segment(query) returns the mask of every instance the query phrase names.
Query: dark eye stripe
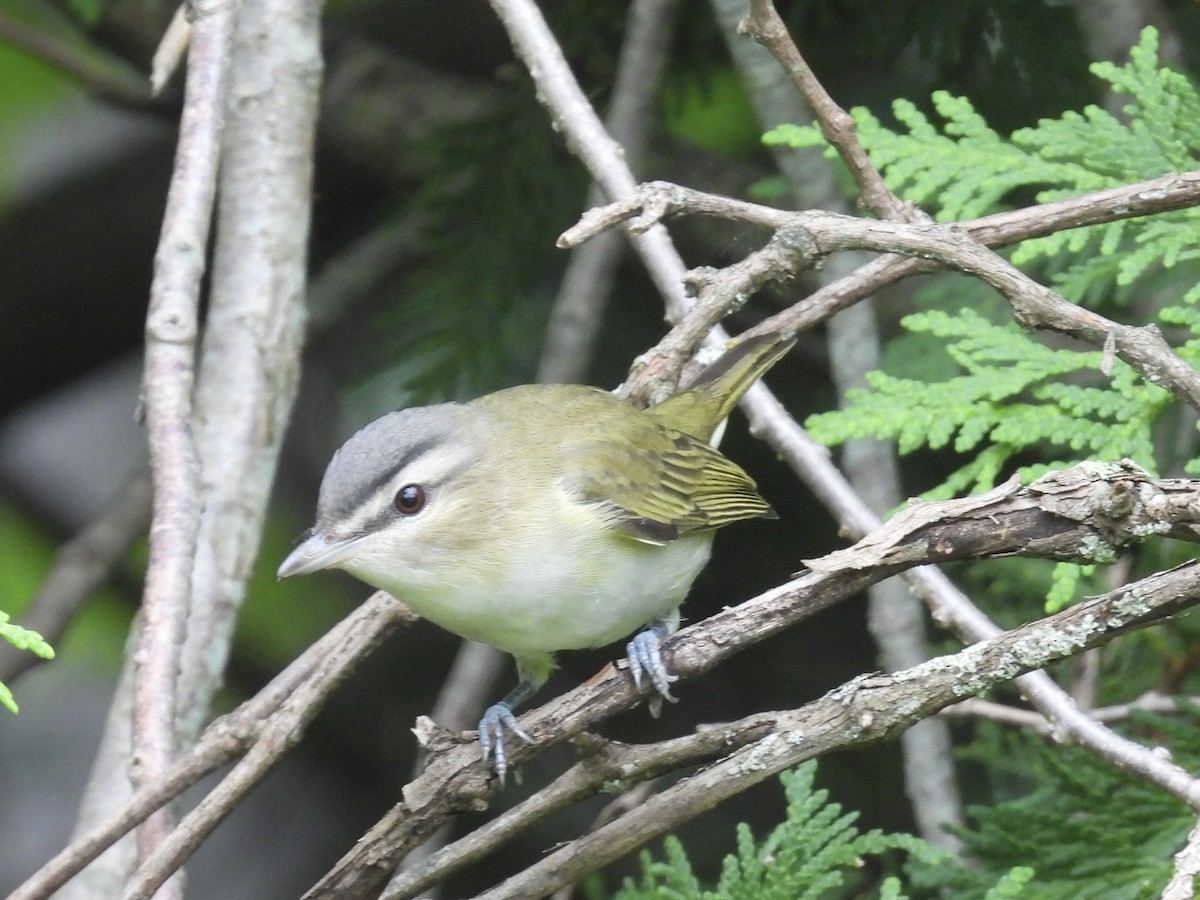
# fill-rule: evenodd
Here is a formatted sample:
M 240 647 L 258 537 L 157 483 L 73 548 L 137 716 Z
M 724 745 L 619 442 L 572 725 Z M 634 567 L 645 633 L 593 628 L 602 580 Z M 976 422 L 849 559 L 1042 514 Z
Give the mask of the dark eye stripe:
M 360 502 L 365 502 L 393 480 L 398 473 L 424 455 L 439 446 L 442 442 L 442 435 L 430 437 L 411 446 L 403 456 L 392 466 L 382 472 L 362 487 L 360 495 Z

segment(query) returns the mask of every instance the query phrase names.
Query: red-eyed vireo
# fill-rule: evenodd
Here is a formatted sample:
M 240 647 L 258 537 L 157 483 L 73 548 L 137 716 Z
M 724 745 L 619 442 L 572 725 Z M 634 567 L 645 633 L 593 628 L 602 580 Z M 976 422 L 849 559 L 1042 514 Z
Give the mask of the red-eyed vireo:
M 555 651 L 603 646 L 648 626 L 627 644 L 629 667 L 639 685 L 644 673 L 665 698 L 672 680 L 659 657 L 659 641 L 678 628 L 680 604 L 708 559 L 715 529 L 742 519 L 775 516 L 749 476 L 708 443 L 743 393 L 795 343 L 792 337 L 768 335 L 743 340 L 706 369 L 690 388 L 644 411 L 601 389 L 575 385 L 527 385 L 499 391 L 466 403 L 446 403 L 390 413 L 359 430 L 334 456 L 321 483 L 315 525 L 277 570 L 280 578 L 338 567 L 402 600 L 420 615 L 465 638 L 487 643 L 516 657 L 519 686 L 484 713 L 479 726 L 485 760 L 492 753 L 501 778 L 506 770 L 505 729 L 527 739 L 512 711 L 548 679 Z

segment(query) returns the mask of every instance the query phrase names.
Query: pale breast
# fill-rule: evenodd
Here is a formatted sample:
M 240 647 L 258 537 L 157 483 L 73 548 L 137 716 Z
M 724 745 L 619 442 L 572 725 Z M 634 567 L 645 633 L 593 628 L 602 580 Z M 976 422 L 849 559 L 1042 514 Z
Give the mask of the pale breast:
M 494 569 L 489 578 L 449 586 L 405 587 L 396 593 L 424 617 L 465 638 L 484 642 L 516 655 L 603 646 L 627 636 L 670 612 L 683 601 L 692 583 L 709 558 L 712 533 L 689 535 L 662 546 L 648 545 L 608 533 L 600 540 L 588 541 L 559 539 L 513 553 Z

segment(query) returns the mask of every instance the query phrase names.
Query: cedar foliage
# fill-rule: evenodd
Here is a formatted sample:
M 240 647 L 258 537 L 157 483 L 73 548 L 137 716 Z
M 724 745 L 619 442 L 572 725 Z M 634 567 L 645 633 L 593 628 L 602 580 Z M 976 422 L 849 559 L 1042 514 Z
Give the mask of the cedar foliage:
M 788 818 L 759 843 L 744 824 L 715 886 L 707 889 L 696 876 L 680 842 L 668 837 L 661 861 L 643 852 L 641 881 L 628 880 L 618 897 L 922 897 L 1128 900 L 1159 896 L 1194 819 L 1182 803 L 1079 748 L 1060 748 L 1037 736 L 983 723 L 962 755 L 990 781 L 987 799 L 969 808 L 969 826 L 960 832 L 968 867 L 909 836 L 856 831 L 850 815 L 813 788 L 813 768 L 807 764 L 784 778 Z M 925 291 L 888 350 L 886 369 L 868 375 L 868 388 L 849 392 L 846 408 L 810 416 L 806 424 L 813 436 L 832 447 L 861 436 L 893 439 L 902 455 L 935 452 L 956 458 L 956 468 L 923 489 L 933 499 L 984 490 L 1015 473 L 1025 480 L 1078 461 L 1130 458 L 1151 472 L 1199 472 L 1193 424 L 1166 390 L 1145 381 L 1118 359 L 1103 373 L 1101 352 L 1052 343 L 1019 330 L 999 303 L 973 282 L 950 274 Z M 962 98 L 940 91 L 931 98 L 939 123 L 903 99 L 892 105 L 900 129 L 889 129 L 867 110 L 853 110 L 860 137 L 892 188 L 944 221 L 962 220 L 1033 201 L 1044 202 L 1197 167 L 1200 156 L 1200 94 L 1185 76 L 1158 65 L 1156 32 L 1146 28 L 1127 65 L 1094 64 L 1090 71 L 1126 100 L 1120 118 L 1095 105 L 1001 136 Z M 1022 243 L 1006 255 L 1070 300 L 1122 321 L 1156 321 L 1183 360 L 1200 363 L 1200 210 L 1187 210 L 1062 232 Z M 1193 639 L 1195 628 L 1186 618 L 1106 647 L 1100 702 L 1119 702 L 1164 682 L 1166 663 Z M 1052 611 L 1070 602 L 1093 577 L 1095 566 L 1062 565 L 1032 573 L 1042 563 L 1021 559 L 1020 574 L 991 562 L 964 567 L 963 574 L 999 618 L 1011 618 L 1032 583 Z M 1130 736 L 1167 748 L 1177 763 L 1193 771 L 1200 765 L 1200 709 L 1181 701 L 1177 716 L 1135 714 L 1121 728 Z M 815 127 L 782 126 L 765 136 L 768 142 L 799 147 L 824 145 Z M 1163 567 L 1174 551 L 1148 546 L 1133 557 L 1132 572 Z M 891 873 L 873 880 L 864 873 L 873 867 Z M 894 858 L 900 850 L 908 856 L 901 873 Z M 1111 552 L 1097 552 L 1096 563 L 1112 562 Z

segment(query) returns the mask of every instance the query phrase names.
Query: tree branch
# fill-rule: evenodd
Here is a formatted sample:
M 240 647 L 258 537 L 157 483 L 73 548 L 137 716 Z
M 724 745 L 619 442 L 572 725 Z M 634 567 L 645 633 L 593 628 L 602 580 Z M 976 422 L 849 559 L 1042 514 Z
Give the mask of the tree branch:
M 749 0 L 749 16 L 739 25 L 739 31 L 748 35 L 768 49 L 776 58 L 812 111 L 826 140 L 834 147 L 852 175 L 861 192 L 862 200 L 879 218 L 900 221 L 913 221 L 915 208 L 902 202 L 889 188 L 857 139 L 855 126 L 852 118 L 828 93 L 803 58 L 771 0 Z
M 693 764 L 720 756 L 761 737 L 769 720 L 768 716 L 757 716 L 736 723 L 704 725 L 695 734 L 650 745 L 630 745 L 601 739 L 582 732 L 572 740 L 583 759 L 549 785 L 466 836 L 441 850 L 419 866 L 403 873 L 392 881 L 382 896 L 383 900 L 397 900 L 418 896 L 451 875 L 480 860 L 515 836 L 574 804 L 602 792 L 607 784 L 618 783 L 625 789 L 686 764 Z
M 586 213 L 579 223 L 560 237 L 559 246 L 571 246 L 596 232 L 628 219 L 631 229 L 642 230 L 673 214 L 713 215 L 773 229 L 774 234 L 766 246 L 720 272 L 705 270 L 688 274 L 693 283 L 702 282 L 706 294 L 700 299 L 715 320 L 746 300 L 747 295 L 769 281 L 785 280 L 812 266 L 828 254 L 852 248 L 927 258 L 982 279 L 1006 299 L 1018 324 L 1026 328 L 1050 330 L 1079 339 L 1101 348 L 1111 343 L 1116 353 L 1146 380 L 1170 390 L 1194 408 L 1200 409 L 1200 375 L 1173 352 L 1155 328 L 1122 325 L 1074 304 L 1033 280 L 977 241 L 964 228 L 928 223 L 882 222 L 820 211 L 789 212 L 694 191 L 664 182 L 642 184 L 634 197 Z
M 583 382 L 625 243 L 620 234 L 610 233 L 573 251 L 547 324 L 537 381 L 552 383 Z M 632 169 L 638 168 L 647 146 L 657 109 L 661 76 L 666 63 L 680 0 L 636 0 L 631 4 L 614 83 L 611 106 L 604 126 L 622 146 L 626 163 Z M 603 202 L 603 193 L 597 185 L 588 194 L 588 207 Z
M 490 5 L 506 29 L 514 47 L 536 84 L 539 98 L 549 111 L 556 126 L 564 135 L 569 149 L 583 161 L 593 179 L 611 199 L 627 196 L 636 189 L 636 180 L 622 157 L 620 146 L 607 132 L 573 75 L 558 44 L 533 0 L 489 0 Z M 655 228 L 631 239 L 635 250 L 642 258 L 655 285 L 667 301 L 669 315 L 680 315 L 688 306 L 680 276 L 686 269 L 664 228 Z
M 397 625 L 414 621 L 415 617 L 403 604 L 383 592 L 376 592 L 299 656 L 254 697 L 210 724 L 192 747 L 160 779 L 140 789 L 108 817 L 55 856 L 9 896 L 8 900 L 43 900 L 66 883 L 108 847 L 159 808 L 168 803 L 210 773 L 261 745 L 265 752 L 274 746 L 272 763 L 281 759 L 284 747 L 298 739 L 320 705 L 353 670 Z M 206 800 L 184 819 L 184 826 L 209 823 L 215 807 Z M 174 834 L 160 847 L 160 854 L 175 852 Z M 256 768 L 256 777 L 265 774 L 266 768 Z M 219 809 L 220 817 L 229 810 Z
M 699 815 L 724 800 L 796 764 L 849 746 L 861 746 L 893 738 L 913 723 L 946 706 L 1033 669 L 1037 669 L 1107 641 L 1131 626 L 1130 616 L 1148 623 L 1200 602 L 1200 563 L 1190 562 L 981 643 L 890 676 L 866 675 L 854 679 L 804 707 L 777 714 L 769 734 L 658 794 L 618 820 L 566 844 L 492 890 L 480 895 L 481 900 L 542 896 L 597 869 Z M 1200 810 L 1200 785 L 1193 781 L 1185 801 Z
M 1139 183 L 1083 194 L 1076 197 L 989 215 L 956 224 L 985 246 L 997 248 L 1068 229 L 1161 213 L 1194 206 L 1200 203 L 1200 170 L 1184 173 L 1172 173 Z M 789 308 L 765 320 L 746 333 L 762 333 L 767 331 L 800 332 L 813 327 L 835 313 L 895 282 L 913 275 L 938 271 L 944 266 L 933 260 L 888 255 L 877 259 L 853 274 L 824 286 Z
M 215 186 L 233 29 L 238 3 L 225 0 L 197 6 L 177 152 L 155 264 L 146 327 L 146 349 L 143 385 L 151 467 L 155 486 L 148 561 L 135 662 L 132 771 L 134 784 L 148 784 L 165 773 L 175 753 L 175 690 L 191 588 L 190 582 L 200 515 L 199 468 L 191 417 L 200 281 L 203 274 Z M 139 855 L 148 856 L 171 829 L 170 817 L 161 811 L 139 829 Z
M 151 500 L 151 488 L 148 473 L 141 470 L 127 480 L 97 518 L 59 548 L 54 564 L 17 623 L 41 634 L 54 645 L 83 604 L 107 579 L 114 566 L 122 559 L 136 539 L 145 533 L 149 520 Z M 9 645 L 0 643 L 0 682 L 10 681 L 42 660 L 33 654 L 17 651 Z
M 221 199 L 210 296 L 196 392 L 196 439 L 202 477 L 202 512 L 196 537 L 198 552 L 191 574 L 193 594 L 178 690 L 182 734 L 189 742 L 198 734 L 222 679 L 236 620 L 257 555 L 277 461 L 298 384 L 304 325 L 304 299 L 316 111 L 321 72 L 319 4 L 316 0 L 261 0 L 244 6 L 237 24 L 221 176 Z

